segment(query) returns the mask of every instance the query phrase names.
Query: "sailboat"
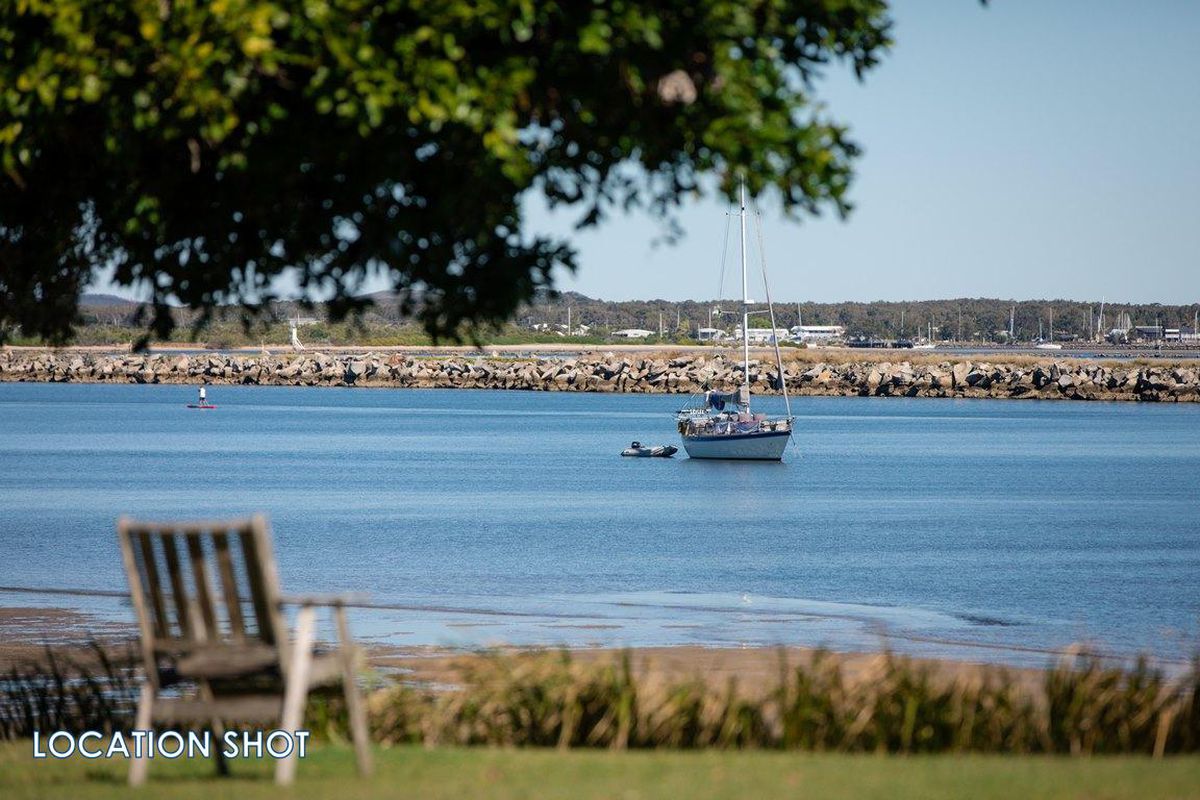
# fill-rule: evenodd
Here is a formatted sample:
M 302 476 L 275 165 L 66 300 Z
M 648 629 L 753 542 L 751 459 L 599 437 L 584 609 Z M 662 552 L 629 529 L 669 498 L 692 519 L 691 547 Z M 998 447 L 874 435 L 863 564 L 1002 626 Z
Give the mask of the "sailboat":
M 927 334 L 925 340 L 922 342 L 914 343 L 911 349 L 918 350 L 933 350 L 936 346 L 932 339 L 932 322 L 927 322 Z
M 712 390 L 704 392 L 702 405 L 681 410 L 676 417 L 684 448 L 690 457 L 696 459 L 734 459 L 780 461 L 791 437 L 793 423 L 777 336 L 772 336 L 786 411 L 786 417 L 774 418 L 751 412 L 749 370 L 749 317 L 751 313 L 748 287 L 746 190 L 744 178 L 739 187 L 743 321 L 742 326 L 743 352 L 742 385 L 733 391 L 724 392 Z M 776 330 L 773 309 L 767 288 L 767 302 L 772 331 Z M 764 264 L 763 277 L 765 287 L 766 277 Z
M 1053 310 L 1051 307 L 1050 312 L 1050 327 L 1049 342 L 1042 341 L 1036 345 L 1036 349 L 1049 350 L 1061 350 L 1063 346 L 1054 342 Z

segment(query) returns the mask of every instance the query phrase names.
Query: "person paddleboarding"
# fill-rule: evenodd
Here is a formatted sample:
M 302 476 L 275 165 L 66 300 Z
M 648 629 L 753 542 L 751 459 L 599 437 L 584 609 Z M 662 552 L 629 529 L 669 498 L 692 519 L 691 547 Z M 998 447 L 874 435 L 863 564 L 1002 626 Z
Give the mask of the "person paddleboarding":
M 205 384 L 198 388 L 198 398 L 196 403 L 188 404 L 188 408 L 197 409 L 214 409 L 216 406 L 208 404 L 207 395 L 207 388 Z

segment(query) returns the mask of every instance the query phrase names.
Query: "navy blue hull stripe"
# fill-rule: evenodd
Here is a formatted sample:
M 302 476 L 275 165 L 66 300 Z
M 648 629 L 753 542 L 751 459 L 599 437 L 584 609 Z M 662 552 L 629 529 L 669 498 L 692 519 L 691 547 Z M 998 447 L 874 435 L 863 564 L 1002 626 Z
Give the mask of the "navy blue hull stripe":
M 774 431 L 772 432 L 765 432 L 725 435 L 711 436 L 683 436 L 684 440 L 694 442 L 725 441 L 729 441 L 749 439 L 781 437 L 790 435 L 791 431 Z

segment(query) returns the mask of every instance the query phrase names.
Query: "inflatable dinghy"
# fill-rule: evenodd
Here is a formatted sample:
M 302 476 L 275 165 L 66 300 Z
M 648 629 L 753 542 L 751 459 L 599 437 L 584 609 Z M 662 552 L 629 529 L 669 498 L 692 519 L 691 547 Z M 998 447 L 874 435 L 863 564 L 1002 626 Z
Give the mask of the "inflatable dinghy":
M 647 446 L 643 446 L 640 442 L 634 441 L 631 446 L 622 451 L 621 455 L 629 457 L 664 457 L 668 458 L 674 455 L 678 451 L 677 447 L 669 445 Z

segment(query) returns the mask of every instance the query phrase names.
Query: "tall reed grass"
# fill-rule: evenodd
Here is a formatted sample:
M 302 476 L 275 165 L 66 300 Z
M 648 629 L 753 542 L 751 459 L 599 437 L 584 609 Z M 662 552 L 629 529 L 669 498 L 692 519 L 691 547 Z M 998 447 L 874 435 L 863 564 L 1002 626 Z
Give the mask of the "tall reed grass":
M 888 655 L 866 672 L 849 677 L 842 657 L 822 652 L 801 667 L 783 668 L 777 685 L 768 693 L 743 694 L 734 679 L 718 690 L 705 680 L 664 681 L 636 676 L 628 653 L 613 663 L 584 663 L 563 652 L 536 654 L 491 654 L 468 662 L 459 688 L 438 692 L 402 686 L 374 695 L 371 705 L 374 735 L 383 742 L 534 747 L 783 749 L 817 751 L 908 753 L 1137 753 L 1158 755 L 1200 751 L 1200 711 L 1196 699 L 1200 681 L 1200 662 L 1174 681 L 1142 659 L 1126 671 L 1081 654 L 1035 676 L 994 667 L 960 671 L 951 677 L 906 658 Z
M 635 671 L 629 651 L 612 661 L 583 661 L 563 652 L 488 653 L 465 661 L 459 685 L 446 691 L 400 685 L 375 692 L 370 699 L 372 734 L 383 743 L 417 742 L 432 745 L 488 745 L 530 747 L 781 749 L 815 751 L 906 753 L 1176 754 L 1200 752 L 1200 655 L 1182 674 L 1169 678 L 1143 658 L 1125 669 L 1079 653 L 1039 673 L 984 667 L 947 671 L 891 653 L 850 671 L 845 658 L 823 651 L 798 666 L 787 666 L 781 653 L 778 680 L 765 691 L 744 692 L 734 678 L 720 687 L 702 678 L 675 680 Z M 95 645 L 84 654 L 66 655 L 48 650 L 43 658 L 0 674 L 0 739 L 27 737 L 35 730 L 123 730 L 132 724 L 139 680 L 132 652 L 114 655 Z M 345 711 L 335 699 L 310 704 L 306 724 L 323 738 L 341 727 Z
M 42 658 L 14 665 L 5 673 L 0 673 L 0 740 L 30 737 L 35 730 L 48 731 L 66 730 L 71 731 L 98 730 L 109 733 L 132 725 L 140 683 L 132 665 L 139 661 L 131 650 L 111 653 L 99 644 L 92 644 L 83 652 L 64 652 L 47 648 Z

